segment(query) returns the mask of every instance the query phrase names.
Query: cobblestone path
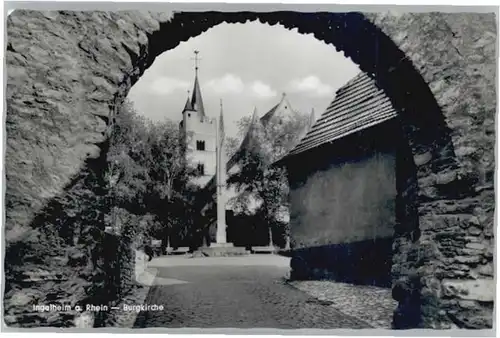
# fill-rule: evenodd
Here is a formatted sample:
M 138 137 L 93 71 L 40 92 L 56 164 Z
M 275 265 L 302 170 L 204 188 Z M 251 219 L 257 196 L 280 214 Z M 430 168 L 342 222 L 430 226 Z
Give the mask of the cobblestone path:
M 392 297 L 391 289 L 372 286 L 360 285 L 355 285 L 331 281 L 296 281 L 289 283 L 298 289 L 305 292 L 318 299 L 331 302 L 334 307 L 340 310 L 344 313 L 360 319 L 366 322 L 375 328 L 387 329 L 391 329 L 393 313 L 398 304 Z
M 288 267 L 264 266 L 211 265 L 213 266 L 172 266 L 159 268 L 157 277 L 170 278 L 189 282 L 185 284 L 152 286 L 146 299 L 146 304 L 164 305 L 164 311 L 143 311 L 137 317 L 134 327 L 139 328 L 165 327 L 170 328 L 265 328 L 288 329 L 308 328 L 319 329 L 350 328 L 356 329 L 370 327 L 365 323 L 338 311 L 327 302 L 322 302 L 291 286 L 284 282 L 283 277 L 287 273 Z

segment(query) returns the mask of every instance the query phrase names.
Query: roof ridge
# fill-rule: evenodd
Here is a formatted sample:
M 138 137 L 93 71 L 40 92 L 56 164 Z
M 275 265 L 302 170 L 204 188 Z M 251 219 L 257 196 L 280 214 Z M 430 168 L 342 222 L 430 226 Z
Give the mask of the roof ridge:
M 314 148 L 326 143 L 335 141 L 340 137 L 344 137 L 362 129 L 368 128 L 397 116 L 397 112 L 384 91 L 379 89 L 377 85 L 371 81 L 361 89 L 356 83 L 370 77 L 365 72 L 360 72 L 337 91 L 333 100 L 330 104 L 315 122 L 313 126 L 301 140 L 285 157 L 296 155 Z M 344 95 L 337 95 L 342 92 Z

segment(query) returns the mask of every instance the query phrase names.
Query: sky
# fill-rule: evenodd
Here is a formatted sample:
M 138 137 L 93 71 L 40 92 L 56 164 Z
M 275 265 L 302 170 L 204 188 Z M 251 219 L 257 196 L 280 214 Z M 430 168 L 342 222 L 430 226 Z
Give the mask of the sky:
M 258 22 L 249 22 L 244 24 L 220 24 L 200 35 L 180 44 L 175 48 L 161 54 L 133 87 L 128 96 L 139 113 L 155 121 L 167 118 L 180 122 L 182 111 L 188 94 L 188 90 L 192 90 L 194 78 L 194 50 L 199 50 L 199 69 L 198 74 L 206 112 L 209 117 L 219 117 L 220 102 L 222 98 L 226 132 L 227 136 L 236 136 L 238 131 L 236 122 L 244 116 L 252 115 L 255 106 L 260 117 L 281 100 L 282 92 L 286 94 L 292 108 L 304 113 L 310 113 L 313 108 L 317 119 L 322 114 L 334 97 L 335 91 L 361 71 L 349 58 L 345 58 L 342 52 L 337 52 L 334 46 L 323 43 L 310 34 L 304 35 L 278 25 L 272 26 Z

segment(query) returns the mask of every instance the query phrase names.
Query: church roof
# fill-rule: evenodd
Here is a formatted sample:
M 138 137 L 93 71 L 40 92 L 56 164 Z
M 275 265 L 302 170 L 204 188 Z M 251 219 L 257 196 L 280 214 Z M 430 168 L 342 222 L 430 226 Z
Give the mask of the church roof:
M 255 138 L 258 137 L 258 131 L 260 127 L 262 124 L 262 119 L 263 118 L 259 119 L 256 108 L 254 108 L 254 110 L 250 124 L 249 128 L 239 148 L 239 151 L 243 151 L 251 149 L 253 147 Z M 232 165 L 234 163 L 231 163 L 231 167 Z
M 260 119 L 261 121 L 264 125 L 268 123 L 272 118 L 275 114 L 278 108 L 279 108 L 283 101 L 283 97 L 282 100 L 272 108 Z
M 329 143 L 359 131 L 381 123 L 397 116 L 397 113 L 389 99 L 382 90 L 378 88 L 374 80 L 364 73 L 360 73 L 348 82 L 336 92 L 336 96 L 327 109 L 315 123 L 310 130 L 295 148 L 290 151 L 287 157 L 296 155 L 324 144 Z
M 190 98 L 189 99 L 189 94 L 188 96 L 185 104 L 184 111 L 188 111 L 189 109 L 189 111 L 193 110 L 193 109 Z
M 238 149 L 231 157 L 228 161 L 226 166 L 226 170 L 229 171 L 240 159 L 244 154 L 247 149 L 251 147 L 251 141 L 255 135 L 259 124 L 265 126 L 279 110 L 278 108 L 282 106 L 283 104 L 287 104 L 289 109 L 293 110 L 290 104 L 286 98 L 284 93 L 279 103 L 274 106 L 265 114 L 259 119 L 257 114 L 257 110 L 255 107 L 252 117 L 252 122 L 242 142 Z M 215 188 L 215 176 L 205 185 L 205 189 L 211 189 Z
M 282 96 L 281 100 L 263 116 L 260 120 L 263 126 L 265 126 L 280 110 L 278 109 L 284 105 L 288 107 L 293 111 L 293 110 L 287 98 L 285 93 L 283 93 Z
M 192 96 L 191 103 L 192 110 L 194 110 L 198 112 L 200 116 L 201 117 L 205 117 L 205 113 L 204 108 L 200 87 L 197 74 L 196 73 Z

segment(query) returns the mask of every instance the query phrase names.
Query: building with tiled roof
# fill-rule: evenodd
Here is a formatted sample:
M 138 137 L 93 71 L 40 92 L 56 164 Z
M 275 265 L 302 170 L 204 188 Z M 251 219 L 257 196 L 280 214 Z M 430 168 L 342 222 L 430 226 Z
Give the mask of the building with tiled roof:
M 411 175 L 411 167 L 405 167 L 406 144 L 401 136 L 397 118 L 398 114 L 385 94 L 367 74 L 360 73 L 338 90 L 332 102 L 301 141 L 277 164 L 286 166 L 290 190 L 290 225 L 292 250 L 292 268 L 296 273 L 309 275 L 314 278 L 332 278 L 345 282 L 387 286 L 391 285 L 392 238 L 396 221 L 396 183 L 408 180 Z M 400 216 L 411 210 L 398 210 Z M 396 170 L 396 163 L 400 169 Z
M 316 122 L 312 128 L 296 147 L 288 155 L 293 156 L 308 150 L 336 140 L 391 119 L 398 115 L 391 103 L 382 90 L 377 87 L 372 79 L 364 73 L 360 73 L 336 92 L 335 98 L 326 110 Z

